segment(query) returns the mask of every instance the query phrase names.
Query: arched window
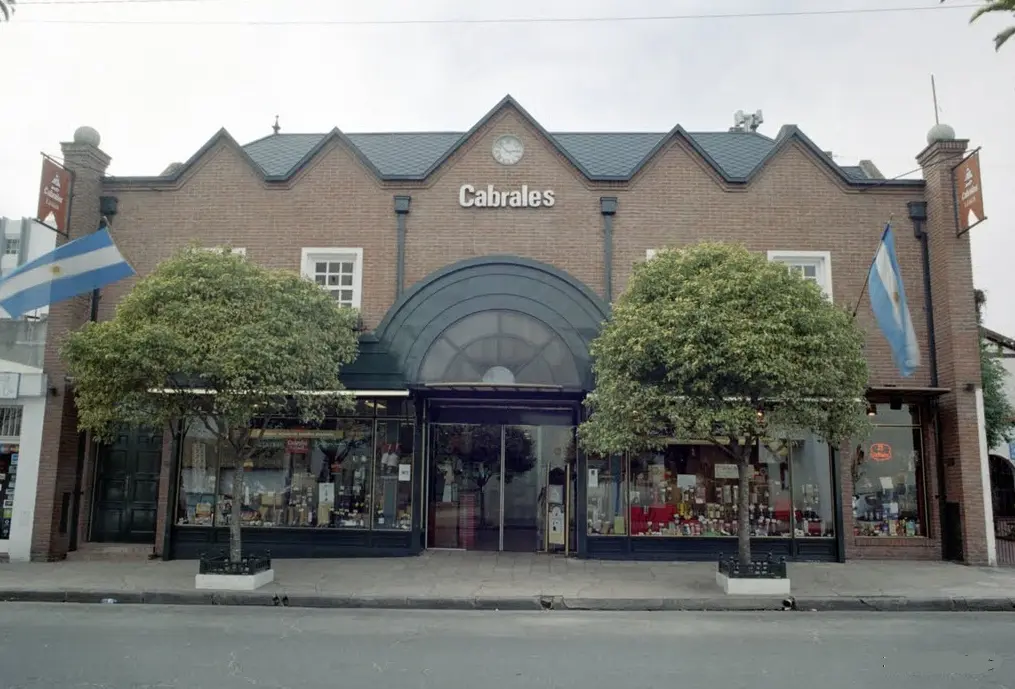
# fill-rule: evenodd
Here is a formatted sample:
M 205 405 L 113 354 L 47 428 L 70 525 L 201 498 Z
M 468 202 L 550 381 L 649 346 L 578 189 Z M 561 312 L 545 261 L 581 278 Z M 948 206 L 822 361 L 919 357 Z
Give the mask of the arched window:
M 504 310 L 491 310 L 472 314 L 456 322 L 444 331 L 427 351 L 420 369 L 421 383 L 444 383 L 535 384 L 576 387 L 581 384 L 578 368 L 570 350 L 562 338 L 542 321 L 520 312 Z

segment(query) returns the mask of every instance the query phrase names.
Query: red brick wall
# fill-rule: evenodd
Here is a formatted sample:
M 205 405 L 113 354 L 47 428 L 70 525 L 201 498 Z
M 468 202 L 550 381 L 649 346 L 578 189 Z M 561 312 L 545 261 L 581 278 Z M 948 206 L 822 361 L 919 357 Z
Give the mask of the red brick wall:
M 975 390 L 981 383 L 980 366 L 969 234 L 957 238 L 951 168 L 959 162 L 967 147 L 967 141 L 955 141 L 934 144 L 925 149 L 918 158 L 927 181 L 926 195 L 932 283 L 941 385 L 951 390 L 941 398 L 941 427 L 946 494 L 949 502 L 960 502 L 964 559 L 971 564 L 987 564 L 987 543 Z
M 66 534 L 58 533 L 63 493 L 74 493 L 78 445 L 77 421 L 69 386 L 65 381 L 66 370 L 59 356 L 59 350 L 68 332 L 80 327 L 89 317 L 90 295 L 51 306 L 49 314 L 44 366 L 52 392 L 48 397 L 45 414 L 33 530 L 31 557 L 38 560 L 59 559 L 66 555 L 70 532 L 77 525 L 68 525 Z M 69 234 L 72 239 L 94 231 L 98 226 L 102 176 L 109 162 L 108 156 L 96 148 L 84 144 L 66 143 L 62 145 L 66 165 L 75 172 Z M 82 491 L 87 495 L 89 486 L 82 484 Z M 67 241 L 58 236 L 57 245 Z
M 142 275 L 189 241 L 246 248 L 248 258 L 275 267 L 298 269 L 302 247 L 353 247 L 364 249 L 363 314 L 368 328 L 377 325 L 395 298 L 396 230 L 393 195 L 411 195 L 405 256 L 406 287 L 456 260 L 491 254 L 511 254 L 555 264 L 603 295 L 603 231 L 598 199 L 615 195 L 619 202 L 614 229 L 613 294 L 625 287 L 633 264 L 645 258 L 645 251 L 707 240 L 738 241 L 755 250 L 818 250 L 831 252 L 832 289 L 836 303 L 854 308 L 886 220 L 894 218 L 898 251 L 915 326 L 924 352 L 924 365 L 910 380 L 899 378 L 865 299 L 857 317 L 866 330 L 872 385 L 930 385 L 920 247 L 914 237 L 905 204 L 925 198 L 919 190 L 851 189 L 799 144 L 776 157 L 746 188 L 730 188 L 681 140 L 675 140 L 629 183 L 590 183 L 511 106 L 496 116 L 424 182 L 380 182 L 341 142 L 334 142 L 289 183 L 266 185 L 232 145 L 224 141 L 212 149 L 176 184 L 107 183 L 104 192 L 119 198 L 119 213 L 112 223 L 118 246 Z M 978 369 L 959 361 L 976 332 L 971 306 L 971 273 L 967 240 L 956 240 L 939 226 L 948 215 L 945 183 L 931 170 L 927 195 L 931 216 L 933 276 L 943 386 L 978 376 Z M 458 206 L 458 188 L 463 184 L 555 189 L 557 202 L 552 209 L 463 209 Z M 977 460 L 957 420 L 968 420 L 967 392 L 954 392 L 949 402 L 957 411 L 945 427 L 946 441 L 946 456 L 957 460 L 949 470 L 949 496 L 978 494 L 970 469 Z M 935 556 L 941 549 L 934 538 L 919 546 L 860 543 L 847 538 L 848 555 Z M 520 164 L 500 167 L 490 156 L 491 141 L 506 131 L 521 136 L 527 150 Z M 50 340 L 82 320 L 73 307 L 55 307 Z M 132 280 L 105 289 L 99 316 L 107 319 Z M 975 560 L 984 539 L 976 530 L 976 504 L 970 504 L 967 543 Z M 79 227 L 95 226 L 98 202 L 74 203 Z M 37 530 L 39 553 L 60 550 L 44 527 Z M 40 495 L 39 518 L 53 514 L 53 498 Z M 47 441 L 43 451 L 49 472 L 56 466 L 54 444 Z M 52 376 L 60 367 L 53 351 L 48 351 L 47 366 Z M 927 464 L 934 466 L 933 443 L 927 443 Z M 39 488 L 52 493 L 52 472 Z M 98 195 L 97 187 L 79 187 L 79 193 Z M 852 496 L 845 477 L 843 494 Z M 844 503 L 848 524 L 850 499 Z M 47 413 L 47 430 L 55 424 Z

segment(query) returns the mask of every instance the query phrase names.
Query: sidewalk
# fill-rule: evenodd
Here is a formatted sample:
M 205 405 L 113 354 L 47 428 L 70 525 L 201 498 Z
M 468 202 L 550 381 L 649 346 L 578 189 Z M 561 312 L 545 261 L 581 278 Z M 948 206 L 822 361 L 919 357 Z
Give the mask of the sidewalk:
M 32 601 L 97 603 L 109 598 L 121 603 L 290 606 L 294 607 L 525 610 L 785 610 L 782 598 L 727 597 L 715 584 L 715 563 L 606 562 L 514 553 L 473 553 L 428 551 L 420 557 L 274 561 L 275 582 L 252 593 L 195 591 L 196 561 L 152 562 L 80 562 L 0 564 L 0 601 Z M 943 563 L 855 561 L 844 564 L 790 564 L 792 592 L 796 610 L 931 611 L 1015 611 L 1015 569 L 979 568 Z

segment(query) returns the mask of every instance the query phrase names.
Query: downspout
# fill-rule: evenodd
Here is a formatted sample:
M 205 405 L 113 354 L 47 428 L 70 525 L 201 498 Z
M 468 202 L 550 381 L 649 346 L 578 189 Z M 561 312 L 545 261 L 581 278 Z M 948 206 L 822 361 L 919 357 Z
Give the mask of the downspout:
M 167 494 L 166 514 L 163 527 L 164 531 L 161 559 L 168 562 L 171 558 L 172 529 L 177 519 L 176 511 L 179 494 L 179 487 L 186 428 L 183 421 L 176 421 L 175 428 L 171 426 L 172 445 L 170 459 L 169 482 Z
M 608 304 L 612 303 L 612 275 L 613 253 L 613 221 L 617 210 L 618 202 L 617 197 L 600 197 L 600 208 L 604 225 L 604 299 Z
M 931 376 L 931 387 L 938 388 L 939 380 L 931 280 L 931 269 L 929 249 L 929 236 L 925 229 L 925 223 L 927 219 L 927 203 L 923 201 L 913 201 L 906 205 L 913 224 L 915 238 L 920 242 L 922 263 L 925 314 L 928 332 L 928 353 Z M 932 403 L 933 430 L 935 438 L 936 469 L 938 489 L 938 503 L 942 559 L 946 560 L 949 556 L 947 541 L 946 506 L 947 502 L 946 479 L 943 454 L 943 441 L 940 430 L 940 414 L 938 401 L 935 397 Z
M 396 290 L 395 292 L 396 300 L 401 297 L 404 290 L 405 258 L 406 231 L 407 216 L 409 212 L 411 197 L 399 195 L 394 197 L 394 208 L 397 220 L 397 247 L 396 270 Z

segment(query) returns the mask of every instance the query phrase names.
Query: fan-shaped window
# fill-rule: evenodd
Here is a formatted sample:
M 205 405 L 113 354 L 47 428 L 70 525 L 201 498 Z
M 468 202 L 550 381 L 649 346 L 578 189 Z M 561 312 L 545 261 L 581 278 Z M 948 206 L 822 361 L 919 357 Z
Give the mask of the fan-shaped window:
M 571 387 L 580 385 L 579 370 L 570 349 L 561 337 L 540 320 L 519 312 L 509 311 L 485 311 L 465 317 L 453 324 L 433 343 L 424 358 L 420 371 L 421 381 L 429 383 L 452 383 L 537 384 Z

